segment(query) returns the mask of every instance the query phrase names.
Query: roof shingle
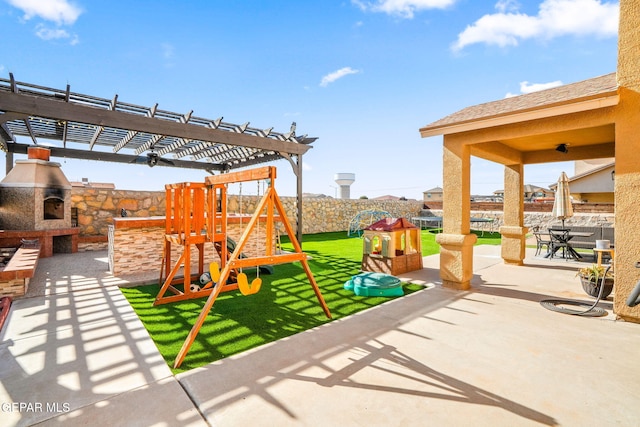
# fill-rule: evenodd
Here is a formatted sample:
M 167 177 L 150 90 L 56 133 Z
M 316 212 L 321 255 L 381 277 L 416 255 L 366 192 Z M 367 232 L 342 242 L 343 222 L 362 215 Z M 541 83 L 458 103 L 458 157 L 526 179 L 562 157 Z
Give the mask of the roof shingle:
M 421 131 L 494 117 L 518 113 L 569 102 L 587 99 L 603 94 L 612 92 L 617 90 L 616 72 L 598 77 L 545 90 L 467 107 L 423 127 Z

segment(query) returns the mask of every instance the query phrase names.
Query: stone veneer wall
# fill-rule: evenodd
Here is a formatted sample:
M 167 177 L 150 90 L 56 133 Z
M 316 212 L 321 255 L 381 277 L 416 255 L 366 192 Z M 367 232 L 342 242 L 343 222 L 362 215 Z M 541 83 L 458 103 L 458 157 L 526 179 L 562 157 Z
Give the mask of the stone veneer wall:
M 0 298 L 7 296 L 11 297 L 24 296 L 28 290 L 28 287 L 30 279 L 28 278 L 24 278 L 20 279 L 14 279 L 0 282 Z
M 139 217 L 164 216 L 166 207 L 165 202 L 165 191 L 156 192 L 104 189 L 86 187 L 82 188 L 74 187 L 71 193 L 72 208 L 76 208 L 78 212 L 78 225 L 81 229 L 80 236 L 107 236 L 109 227 L 114 217 L 120 217 L 122 208 L 126 210 L 128 216 Z
M 157 227 L 150 224 L 140 227 L 122 225 L 110 226 L 109 259 L 110 270 L 114 275 L 125 276 L 151 271 L 158 271 L 158 276 L 161 268 L 165 232 L 164 221 L 159 217 Z M 258 225 L 250 237 L 242 252 L 250 257 L 263 256 L 266 252 L 266 227 Z M 230 223 L 227 227 L 227 235 L 236 242 L 238 242 L 249 219 L 244 220 L 245 225 Z M 204 256 L 205 262 L 220 261 L 212 243 L 207 243 L 204 247 Z M 194 275 L 198 270 L 198 263 L 199 253 L 196 247 L 192 245 L 191 252 L 191 271 Z M 171 263 L 171 268 L 175 265 L 182 253 L 182 245 L 172 244 Z M 275 236 L 273 236 L 273 248 L 275 252 Z
M 110 259 L 110 271 L 115 275 L 121 276 L 134 275 L 142 272 L 157 271 L 159 275 L 162 262 L 164 227 L 142 227 L 131 229 L 113 229 L 113 241 L 118 243 L 109 251 Z M 198 264 L 198 250 L 192 246 L 191 257 L 191 263 L 192 273 L 197 272 Z M 182 247 L 178 245 L 172 245 L 172 265 L 178 260 L 182 252 Z M 212 243 L 205 246 L 205 260 L 211 260 L 216 259 Z

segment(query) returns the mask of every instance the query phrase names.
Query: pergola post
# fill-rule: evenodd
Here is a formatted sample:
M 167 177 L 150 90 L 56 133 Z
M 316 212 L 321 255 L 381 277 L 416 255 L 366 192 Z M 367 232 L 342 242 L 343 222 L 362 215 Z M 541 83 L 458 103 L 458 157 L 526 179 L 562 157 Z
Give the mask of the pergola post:
M 296 183 L 297 183 L 296 190 L 297 188 L 296 195 L 297 195 L 296 200 L 297 215 L 296 222 L 296 238 L 302 246 L 303 224 L 303 206 L 302 195 L 303 191 L 302 182 L 302 156 L 301 154 L 297 156 L 297 160 L 295 163 L 294 172 L 297 178 Z
M 5 156 L 5 164 L 6 174 L 8 174 L 12 169 L 14 165 L 14 161 L 13 152 L 9 151 L 6 151 Z
M 443 233 L 436 235 L 436 242 L 441 245 L 440 256 L 440 275 L 443 286 L 461 290 L 469 289 L 473 271 L 473 246 L 477 239 L 476 235 L 470 233 L 470 150 L 468 145 L 453 141 L 446 134 L 444 138 L 443 163 Z
M 502 258 L 506 264 L 523 265 L 525 256 L 526 244 L 526 235 L 528 228 L 524 226 L 524 164 L 516 164 L 514 165 L 506 165 L 504 169 L 504 190 L 503 217 L 504 225 L 500 227 L 500 232 L 502 236 L 501 245 Z
M 302 218 L 303 214 L 302 193 L 302 154 L 297 155 L 295 161 L 292 155 L 281 153 L 282 157 L 286 158 L 289 162 L 296 177 L 296 238 L 301 246 L 302 244 L 303 227 Z

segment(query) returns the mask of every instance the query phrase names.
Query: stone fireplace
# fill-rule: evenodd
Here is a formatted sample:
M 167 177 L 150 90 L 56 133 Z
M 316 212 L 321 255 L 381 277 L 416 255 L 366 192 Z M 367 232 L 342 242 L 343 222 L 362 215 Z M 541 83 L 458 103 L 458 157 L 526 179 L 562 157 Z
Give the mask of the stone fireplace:
M 9 230 L 46 230 L 71 227 L 71 185 L 61 170 L 59 163 L 49 161 L 49 149 L 35 147 L 28 149 L 28 160 L 17 160 L 14 167 L 0 183 L 0 227 Z
M 19 244 L 22 239 L 38 239 L 42 248 L 41 256 L 50 256 L 55 252 L 77 252 L 77 243 L 78 229 L 72 226 L 71 201 L 71 185 L 62 171 L 59 163 L 49 161 L 50 153 L 48 149 L 39 147 L 30 147 L 27 160 L 17 160 L 13 168 L 0 183 L 0 245 L 5 246 Z

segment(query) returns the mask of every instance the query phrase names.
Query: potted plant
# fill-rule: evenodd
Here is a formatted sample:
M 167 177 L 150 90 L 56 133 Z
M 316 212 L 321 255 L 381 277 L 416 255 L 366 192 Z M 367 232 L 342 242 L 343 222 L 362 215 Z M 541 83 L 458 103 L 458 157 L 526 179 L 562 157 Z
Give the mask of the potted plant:
M 598 297 L 603 277 L 606 272 L 606 276 L 604 279 L 604 287 L 601 298 L 606 298 L 612 292 L 614 283 L 614 275 L 612 267 L 607 271 L 607 266 L 599 266 L 593 263 L 590 267 L 584 267 L 579 269 L 577 275 L 581 280 L 582 287 L 587 294 L 593 297 Z

